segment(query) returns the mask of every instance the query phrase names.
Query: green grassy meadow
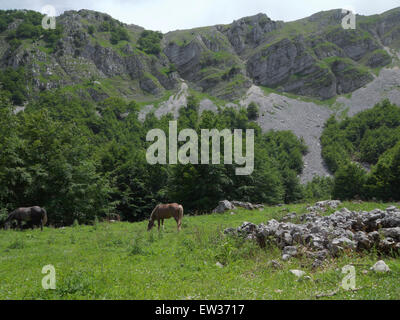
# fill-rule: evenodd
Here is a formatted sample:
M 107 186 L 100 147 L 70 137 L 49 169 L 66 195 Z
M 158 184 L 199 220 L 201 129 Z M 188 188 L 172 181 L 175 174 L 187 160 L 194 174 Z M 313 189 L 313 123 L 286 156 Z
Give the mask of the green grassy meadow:
M 258 224 L 273 218 L 278 219 L 289 212 L 306 213 L 306 204 L 279 207 L 267 207 L 262 211 L 234 210 L 235 216 L 230 213 L 184 217 L 182 231 L 178 234 L 174 219 L 166 220 L 164 231 L 158 232 L 156 227 L 150 232 L 146 232 L 147 222 L 132 223 L 122 222 L 111 223 L 105 222 L 82 226 L 77 225 L 60 229 L 46 227 L 42 233 L 39 229 L 22 231 L 0 230 L 0 299 L 231 299 L 316 299 L 317 294 L 327 294 L 337 289 L 345 275 L 341 273 L 342 266 L 354 263 L 356 270 L 356 291 L 339 290 L 337 294 L 323 299 L 400 299 L 400 258 L 382 257 L 392 270 L 389 274 L 376 274 L 368 269 L 381 258 L 375 252 L 365 253 L 347 253 L 339 258 L 325 260 L 323 266 L 315 271 L 311 269 L 312 260 L 302 257 L 285 262 L 281 260 L 280 250 L 273 245 L 262 249 L 252 242 L 223 236 L 223 228 L 240 226 L 245 220 Z M 44 265 L 54 265 L 56 272 L 56 290 L 43 290 L 41 283 L 44 276 L 41 272 Z M 375 208 L 385 208 L 392 204 L 366 203 L 359 204 L 343 203 L 349 210 L 371 210 Z M 292 269 L 302 269 L 312 280 L 299 280 L 288 271 Z M 277 260 L 283 266 L 277 270 L 271 265 L 270 260 Z M 216 266 L 217 262 L 224 264 L 223 268 Z

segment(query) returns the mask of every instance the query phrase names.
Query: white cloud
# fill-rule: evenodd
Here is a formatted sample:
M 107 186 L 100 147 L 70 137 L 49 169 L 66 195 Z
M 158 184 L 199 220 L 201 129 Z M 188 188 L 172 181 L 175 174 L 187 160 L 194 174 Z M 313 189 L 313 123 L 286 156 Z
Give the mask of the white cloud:
M 271 19 L 289 21 L 303 18 L 322 10 L 354 7 L 357 13 L 367 15 L 381 13 L 400 5 L 398 0 L 382 0 L 378 1 L 362 0 L 305 0 L 301 1 L 297 0 L 198 0 L 118 0 L 111 1 L 105 0 L 38 0 L 34 1 L 22 0 L 18 1 L 0 0 L 0 9 L 30 9 L 38 11 L 45 5 L 53 5 L 59 13 L 68 10 L 89 9 L 107 13 L 117 19 L 126 23 L 131 23 L 142 26 L 148 29 L 159 30 L 166 32 L 178 29 L 184 29 L 219 24 L 229 23 L 236 19 L 262 12 L 267 14 Z

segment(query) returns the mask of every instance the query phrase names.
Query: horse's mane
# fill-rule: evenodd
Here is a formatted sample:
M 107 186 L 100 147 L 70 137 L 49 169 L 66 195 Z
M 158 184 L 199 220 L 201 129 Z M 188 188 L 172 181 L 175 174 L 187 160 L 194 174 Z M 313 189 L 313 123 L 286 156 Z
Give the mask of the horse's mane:
M 153 210 L 150 216 L 150 219 L 153 220 L 154 215 L 158 208 L 161 204 L 160 202 Z

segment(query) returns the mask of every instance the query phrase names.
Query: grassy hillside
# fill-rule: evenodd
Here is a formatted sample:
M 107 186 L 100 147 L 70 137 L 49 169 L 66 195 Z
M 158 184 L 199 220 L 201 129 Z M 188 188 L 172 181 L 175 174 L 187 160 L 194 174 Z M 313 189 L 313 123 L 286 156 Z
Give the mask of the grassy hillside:
M 383 257 L 393 272 L 386 274 L 376 274 L 368 269 L 381 258 L 374 253 L 366 254 L 349 253 L 337 259 L 326 259 L 322 268 L 312 272 L 311 262 L 304 258 L 294 259 L 287 262 L 280 261 L 280 250 L 274 247 L 260 248 L 251 242 L 246 242 L 227 238 L 222 234 L 225 227 L 236 227 L 245 221 L 260 223 L 273 218 L 279 219 L 288 212 L 306 213 L 306 204 L 281 207 L 269 207 L 262 211 L 235 210 L 235 216 L 230 213 L 185 217 L 182 232 L 177 234 L 175 221 L 166 221 L 165 232 L 146 232 L 146 222 L 134 223 L 96 223 L 92 226 L 77 226 L 60 229 L 46 228 L 43 232 L 39 230 L 13 231 L 0 230 L 0 299 L 316 299 L 317 293 L 328 293 L 337 289 L 344 276 L 341 272 L 341 267 L 354 263 L 357 273 L 356 286 L 360 290 L 347 292 L 342 289 L 335 295 L 327 299 L 400 299 L 400 290 L 398 283 L 400 272 L 400 259 Z M 49 264 L 55 265 L 58 289 L 46 291 L 41 288 L 42 267 Z M 352 204 L 342 204 L 351 210 L 371 210 L 375 208 L 385 209 L 390 204 L 374 203 Z M 294 275 L 290 273 L 291 268 L 305 270 L 312 280 L 297 281 Z M 274 259 L 281 263 L 282 269 L 275 269 L 269 262 Z M 223 264 L 223 268 L 216 266 L 217 261 Z

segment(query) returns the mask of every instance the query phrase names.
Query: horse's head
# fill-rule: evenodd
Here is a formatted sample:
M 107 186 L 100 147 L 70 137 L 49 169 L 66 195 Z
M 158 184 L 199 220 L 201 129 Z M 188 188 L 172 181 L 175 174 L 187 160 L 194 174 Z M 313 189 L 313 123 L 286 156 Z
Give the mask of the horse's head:
M 147 231 L 149 231 L 153 228 L 154 224 L 154 220 L 151 220 L 150 218 L 148 225 Z
M 0 227 L 2 227 L 7 230 L 8 229 L 10 229 L 12 222 L 12 221 L 14 217 L 15 211 L 14 211 L 10 213 L 7 218 L 0 222 Z

